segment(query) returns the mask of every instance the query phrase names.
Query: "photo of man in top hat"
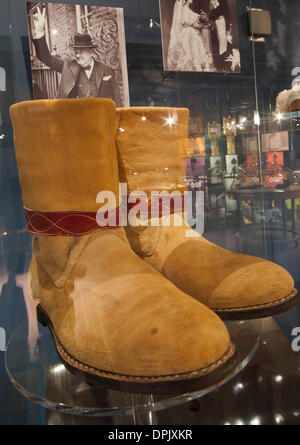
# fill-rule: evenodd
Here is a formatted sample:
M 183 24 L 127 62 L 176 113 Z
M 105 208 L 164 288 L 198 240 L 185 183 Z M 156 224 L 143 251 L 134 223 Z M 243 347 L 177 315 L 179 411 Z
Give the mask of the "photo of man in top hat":
M 120 89 L 116 78 L 115 71 L 109 66 L 98 60 L 95 50 L 97 46 L 89 33 L 75 33 L 72 37 L 72 42 L 69 46 L 73 49 L 73 57 L 68 56 L 63 58 L 50 53 L 45 34 L 46 22 L 46 8 L 42 6 L 38 6 L 32 14 L 32 24 L 31 28 L 32 42 L 35 49 L 35 55 L 38 60 L 51 69 L 61 74 L 56 95 L 57 98 L 68 98 L 99 97 L 112 99 L 118 107 L 126 105 L 126 101 L 120 97 Z

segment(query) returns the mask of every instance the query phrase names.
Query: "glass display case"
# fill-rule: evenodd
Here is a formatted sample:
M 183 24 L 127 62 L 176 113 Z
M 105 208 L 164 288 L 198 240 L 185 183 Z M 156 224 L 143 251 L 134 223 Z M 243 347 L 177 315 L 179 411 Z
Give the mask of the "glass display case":
M 198 399 L 202 405 L 245 374 L 258 351 L 269 352 L 264 342 L 265 327 L 270 323 L 281 338 L 278 357 L 287 356 L 290 364 L 281 374 L 299 380 L 300 320 L 298 303 L 300 219 L 300 150 L 298 140 L 300 122 L 298 41 L 300 10 L 297 0 L 101 0 L 33 2 L 22 0 L 3 0 L 0 7 L 0 118 L 1 178 L 0 239 L 0 394 L 9 379 L 18 391 L 42 410 L 83 417 L 133 416 L 135 423 L 155 423 L 156 413 L 178 410 Z M 0 423 L 9 422 L 6 407 L 0 407 Z M 300 422 L 295 415 L 291 423 Z M 10 393 L 4 397 L 10 403 Z

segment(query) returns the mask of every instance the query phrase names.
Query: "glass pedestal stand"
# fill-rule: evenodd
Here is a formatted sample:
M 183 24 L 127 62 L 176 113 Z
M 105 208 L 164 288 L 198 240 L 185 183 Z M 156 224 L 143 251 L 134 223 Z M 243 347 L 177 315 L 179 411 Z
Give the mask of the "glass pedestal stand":
M 261 336 L 261 320 L 244 321 L 226 322 L 231 338 L 237 349 L 237 358 L 235 366 L 222 380 L 213 385 L 190 392 L 179 391 L 175 394 L 141 394 L 125 392 L 110 389 L 102 385 L 89 384 L 67 370 L 60 360 L 56 350 L 49 330 L 39 325 L 40 336 L 33 351 L 28 342 L 28 331 L 27 320 L 21 324 L 10 338 L 5 355 L 6 368 L 10 379 L 13 384 L 24 396 L 46 408 L 62 413 L 83 416 L 101 417 L 106 416 L 133 416 L 133 422 L 137 425 L 156 425 L 155 413 L 160 410 L 172 407 L 202 397 L 223 385 L 243 370 L 255 354 L 259 345 Z

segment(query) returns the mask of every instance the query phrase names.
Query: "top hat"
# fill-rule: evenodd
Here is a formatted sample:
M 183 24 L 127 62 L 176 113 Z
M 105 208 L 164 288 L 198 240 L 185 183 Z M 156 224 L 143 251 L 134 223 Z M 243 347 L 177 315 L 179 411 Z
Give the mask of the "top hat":
M 74 42 L 71 46 L 74 48 L 95 48 L 96 46 L 97 45 L 93 44 L 91 36 L 88 34 L 75 34 L 74 37 Z

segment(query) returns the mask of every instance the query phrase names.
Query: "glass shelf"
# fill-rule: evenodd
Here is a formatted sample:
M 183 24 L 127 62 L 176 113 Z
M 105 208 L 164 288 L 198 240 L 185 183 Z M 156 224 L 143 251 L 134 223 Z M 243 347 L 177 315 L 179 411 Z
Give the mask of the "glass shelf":
M 10 338 L 5 355 L 5 361 L 8 374 L 11 381 L 18 391 L 30 400 L 39 404 L 46 408 L 73 415 L 92 416 L 144 416 L 142 423 L 152 424 L 154 412 L 174 406 L 199 398 L 215 390 L 225 384 L 245 368 L 256 352 L 260 342 L 261 334 L 261 320 L 250 320 L 248 321 L 226 322 L 232 341 L 237 347 L 237 357 L 234 368 L 220 381 L 208 387 L 196 389 L 190 392 L 178 389 L 177 393 L 167 394 L 146 394 L 132 393 L 113 390 L 102 384 L 91 384 L 72 374 L 62 363 L 57 353 L 49 330 L 39 325 L 39 332 L 40 336 L 33 351 L 28 342 L 28 324 L 25 320 L 16 330 Z

